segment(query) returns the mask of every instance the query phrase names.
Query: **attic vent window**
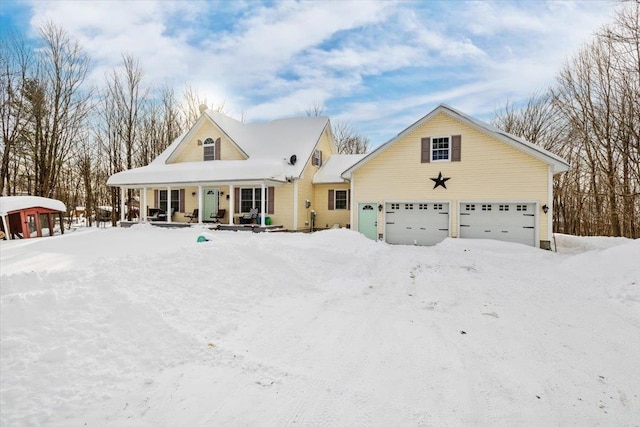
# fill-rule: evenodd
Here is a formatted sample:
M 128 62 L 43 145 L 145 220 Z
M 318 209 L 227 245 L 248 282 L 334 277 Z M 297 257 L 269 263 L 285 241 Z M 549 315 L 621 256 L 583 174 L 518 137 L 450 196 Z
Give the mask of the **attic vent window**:
M 314 166 L 321 167 L 322 165 L 322 151 L 317 149 L 313 151 L 312 164 Z
M 212 138 L 206 138 L 203 143 L 203 160 L 205 161 L 218 160 L 220 155 L 220 138 L 214 141 Z

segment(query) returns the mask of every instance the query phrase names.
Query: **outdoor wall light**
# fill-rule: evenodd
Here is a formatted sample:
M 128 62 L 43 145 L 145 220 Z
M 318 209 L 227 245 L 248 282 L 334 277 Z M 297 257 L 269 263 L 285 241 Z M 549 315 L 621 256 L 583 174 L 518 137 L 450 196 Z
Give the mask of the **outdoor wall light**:
M 383 205 L 382 204 L 378 204 L 378 208 L 379 212 L 382 212 L 383 208 Z
M 193 192 L 191 193 L 194 198 L 196 194 L 196 193 L 197 192 Z
M 544 204 L 542 207 L 543 212 L 546 214 L 547 214 L 549 209 L 548 205 Z

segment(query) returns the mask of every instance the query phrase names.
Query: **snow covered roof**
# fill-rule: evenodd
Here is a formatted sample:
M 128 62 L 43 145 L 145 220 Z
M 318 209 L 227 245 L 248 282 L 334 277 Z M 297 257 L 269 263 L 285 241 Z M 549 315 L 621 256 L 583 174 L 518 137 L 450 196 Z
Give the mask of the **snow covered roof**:
M 326 161 L 314 176 L 312 182 L 315 184 L 341 183 L 345 181 L 341 174 L 367 155 L 363 154 L 345 154 L 343 155 L 333 155 Z
M 41 207 L 58 211 L 66 212 L 66 207 L 64 203 L 58 200 L 36 196 L 8 196 L 4 197 L 0 197 L 0 215 L 3 216 L 9 213 L 29 208 L 37 207 Z
M 110 177 L 107 184 L 112 186 L 131 185 L 144 185 L 215 182 L 240 181 L 271 180 L 285 182 L 287 176 L 293 176 L 292 167 L 284 162 L 248 159 L 242 160 L 187 162 L 167 164 L 151 164 L 147 166 L 126 171 L 115 174 Z
M 390 146 L 410 133 L 440 113 L 443 113 L 454 119 L 459 121 L 479 131 L 489 135 L 546 163 L 550 165 L 554 174 L 566 171 L 571 167 L 564 159 L 548 151 L 537 145 L 495 127 L 461 112 L 445 104 L 441 104 L 425 116 L 373 151 L 360 161 L 343 173 L 343 177 L 347 178 L 352 172 L 385 150 Z
M 299 177 L 329 122 L 328 117 L 299 117 L 282 119 L 261 123 L 244 123 L 211 110 L 206 110 L 192 129 L 172 142 L 169 147 L 147 166 L 117 173 L 108 179 L 107 184 L 113 186 L 129 185 L 233 181 L 254 180 L 272 180 L 284 182 L 290 177 Z M 248 159 L 244 160 L 228 160 L 175 163 L 170 163 L 193 138 L 194 133 L 208 120 L 212 121 L 236 146 Z M 298 161 L 292 165 L 289 161 L 292 155 L 296 155 Z

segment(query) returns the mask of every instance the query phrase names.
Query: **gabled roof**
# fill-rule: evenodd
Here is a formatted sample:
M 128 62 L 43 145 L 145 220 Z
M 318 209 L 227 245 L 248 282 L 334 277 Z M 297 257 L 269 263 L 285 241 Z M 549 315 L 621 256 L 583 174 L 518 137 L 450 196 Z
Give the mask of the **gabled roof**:
M 206 110 L 190 130 L 173 141 L 168 148 L 147 166 L 114 174 L 107 180 L 107 185 L 116 186 L 124 185 L 161 184 L 221 181 L 270 180 L 283 182 L 292 177 L 300 177 L 325 129 L 330 129 L 329 119 L 325 117 L 298 117 L 275 120 L 270 122 L 246 124 L 211 110 Z M 194 135 L 208 120 L 220 129 L 237 148 L 246 156 L 246 160 L 229 160 L 170 163 L 192 139 Z M 298 160 L 293 164 L 289 163 L 293 154 Z
M 5 196 L 0 198 L 0 215 L 3 216 L 9 213 L 29 208 L 40 207 L 63 212 L 66 212 L 66 207 L 64 203 L 58 200 L 36 196 Z
M 373 151 L 360 161 L 345 171 L 342 176 L 349 179 L 351 173 L 356 170 L 400 140 L 439 114 L 442 113 L 475 129 L 507 144 L 550 165 L 554 174 L 569 170 L 569 164 L 562 158 L 544 149 L 521 138 L 501 130 L 495 127 L 461 112 L 445 104 L 441 104 L 425 116 Z
M 346 170 L 366 156 L 365 154 L 337 154 L 328 158 L 314 176 L 312 180 L 313 184 L 343 183 L 346 180 L 340 175 Z

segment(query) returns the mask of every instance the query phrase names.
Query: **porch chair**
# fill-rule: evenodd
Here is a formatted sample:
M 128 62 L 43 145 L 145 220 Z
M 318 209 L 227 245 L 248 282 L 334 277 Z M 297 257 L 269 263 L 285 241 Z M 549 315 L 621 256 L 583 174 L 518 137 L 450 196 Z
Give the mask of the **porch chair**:
M 161 219 L 161 215 L 164 214 L 164 211 L 160 209 L 156 208 L 149 208 L 148 210 L 147 221 L 158 221 Z
M 169 217 L 170 218 L 172 219 L 175 212 L 175 208 L 171 208 L 169 213 L 168 215 L 166 211 L 160 210 L 159 219 L 157 220 L 167 222 Z
M 188 224 L 198 220 L 198 216 L 199 210 L 198 208 L 195 208 L 192 213 L 187 213 L 185 214 L 185 218 L 189 218 Z
M 224 217 L 226 213 L 226 209 L 220 209 L 216 212 L 218 213 L 211 213 L 210 218 L 213 223 L 219 223 Z
M 240 217 L 239 216 L 240 224 L 252 224 L 254 220 L 256 220 L 258 216 L 258 213 L 259 209 L 257 208 L 251 208 L 249 212 Z

